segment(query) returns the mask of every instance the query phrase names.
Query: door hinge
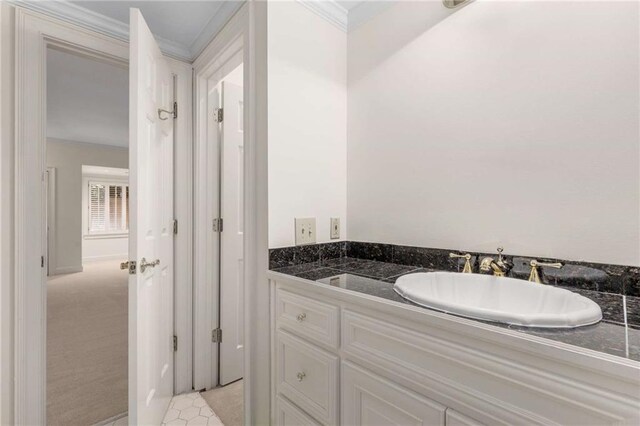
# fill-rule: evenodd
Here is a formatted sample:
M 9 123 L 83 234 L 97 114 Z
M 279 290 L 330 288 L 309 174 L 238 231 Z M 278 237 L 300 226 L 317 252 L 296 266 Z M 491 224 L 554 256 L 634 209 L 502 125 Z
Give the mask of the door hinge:
M 224 115 L 223 108 L 216 108 L 214 111 L 214 120 L 219 123 L 222 123 L 224 118 Z
M 129 261 L 128 264 L 129 274 L 132 275 L 136 274 L 136 270 L 137 262 L 135 261 Z
M 212 342 L 217 343 L 223 342 L 222 341 L 222 330 L 219 328 L 215 328 L 217 329 L 212 330 Z
M 213 223 L 212 228 L 214 232 L 216 232 L 221 233 L 223 230 L 223 219 L 221 218 L 215 218 L 217 219 L 213 219 Z
M 44 256 L 41 256 L 41 268 L 45 267 L 44 266 L 44 262 L 45 264 L 44 260 Z
M 173 337 L 173 349 L 175 353 L 178 349 L 178 338 L 175 334 Z
M 176 219 L 174 219 L 173 224 L 173 234 L 176 235 L 178 234 L 178 220 Z
M 178 118 L 178 103 L 174 101 L 173 106 L 173 118 L 176 119 Z

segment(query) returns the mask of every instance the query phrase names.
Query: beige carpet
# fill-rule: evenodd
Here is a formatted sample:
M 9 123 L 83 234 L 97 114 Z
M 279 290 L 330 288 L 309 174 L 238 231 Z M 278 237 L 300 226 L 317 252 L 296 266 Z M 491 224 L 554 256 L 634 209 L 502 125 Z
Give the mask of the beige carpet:
M 84 272 L 53 276 L 48 278 L 47 301 L 47 420 L 49 426 L 91 425 L 127 411 L 128 327 L 128 273 L 120 270 L 117 260 L 85 263 Z
M 221 420 L 225 426 L 241 426 L 243 423 L 243 381 L 239 380 L 226 386 L 217 388 L 201 393 L 202 396 L 216 414 Z

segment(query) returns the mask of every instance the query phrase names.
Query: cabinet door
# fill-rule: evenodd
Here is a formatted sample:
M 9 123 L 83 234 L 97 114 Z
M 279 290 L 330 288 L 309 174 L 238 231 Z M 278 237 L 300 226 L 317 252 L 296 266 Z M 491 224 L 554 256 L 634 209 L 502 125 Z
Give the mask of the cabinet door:
M 445 424 L 445 407 L 439 404 L 349 362 L 342 362 L 342 402 L 341 406 L 342 424 L 352 426 L 369 426 L 416 425 L 433 426 Z
M 320 423 L 317 422 L 305 413 L 299 408 L 285 399 L 284 397 L 278 396 L 276 402 L 276 426 L 320 426 Z
M 446 426 L 483 426 L 482 424 L 468 417 L 449 408 L 447 408 L 446 413 Z

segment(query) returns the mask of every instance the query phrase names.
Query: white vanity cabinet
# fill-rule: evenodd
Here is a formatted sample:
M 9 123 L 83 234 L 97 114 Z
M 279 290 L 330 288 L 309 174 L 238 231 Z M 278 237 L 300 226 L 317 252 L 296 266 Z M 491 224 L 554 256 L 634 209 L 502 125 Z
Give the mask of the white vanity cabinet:
M 372 425 L 445 425 L 445 417 L 446 407 L 415 393 L 401 387 L 391 381 L 376 375 L 349 362 L 342 362 L 341 392 L 342 398 L 341 423 L 345 425 L 355 425 L 359 426 Z
M 465 426 L 529 424 L 592 425 L 617 424 L 640 424 L 640 363 L 432 311 L 281 274 L 270 273 L 271 296 L 272 386 L 272 425 L 432 425 Z

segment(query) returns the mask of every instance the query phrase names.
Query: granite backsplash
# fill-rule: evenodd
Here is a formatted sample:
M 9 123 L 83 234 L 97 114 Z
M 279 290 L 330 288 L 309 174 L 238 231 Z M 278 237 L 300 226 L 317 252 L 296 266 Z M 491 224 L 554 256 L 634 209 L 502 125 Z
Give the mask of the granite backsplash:
M 284 267 L 317 262 L 319 264 L 328 259 L 336 259 L 345 257 L 379 261 L 422 268 L 449 271 L 461 271 L 464 263 L 464 259 L 450 259 L 449 252 L 463 253 L 467 251 L 415 247 L 386 244 L 346 241 L 271 249 L 269 255 L 270 270 Z M 586 262 L 567 261 L 562 259 L 542 258 L 535 258 L 542 262 L 561 262 L 564 266 L 560 269 L 540 267 L 542 281 L 548 284 L 585 290 L 634 296 L 640 296 L 640 267 Z M 516 278 L 528 279 L 530 271 L 529 262 L 533 257 L 504 254 L 515 265 L 508 275 Z M 479 260 L 486 256 L 496 257 L 495 253 L 467 252 L 472 255 L 471 261 L 474 272 L 479 272 Z

